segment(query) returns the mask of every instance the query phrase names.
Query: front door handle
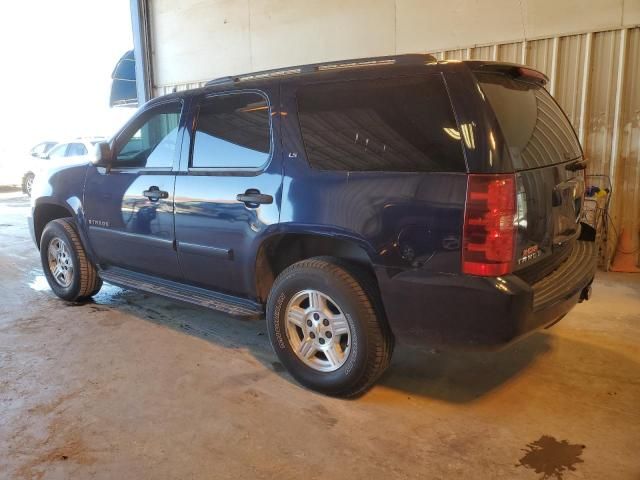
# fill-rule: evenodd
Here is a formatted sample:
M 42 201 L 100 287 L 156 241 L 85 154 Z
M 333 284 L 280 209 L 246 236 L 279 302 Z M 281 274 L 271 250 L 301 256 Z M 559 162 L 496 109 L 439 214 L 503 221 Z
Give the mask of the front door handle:
M 261 194 L 259 190 L 255 189 L 248 189 L 245 193 L 236 195 L 237 201 L 245 203 L 246 206 L 250 208 L 257 208 L 261 204 L 269 204 L 273 203 L 273 196 L 266 194 Z
M 157 201 L 160 199 L 166 199 L 169 195 L 167 191 L 163 191 L 159 189 L 160 188 L 156 186 L 152 186 L 147 190 L 143 191 L 143 196 L 147 197 L 150 201 Z

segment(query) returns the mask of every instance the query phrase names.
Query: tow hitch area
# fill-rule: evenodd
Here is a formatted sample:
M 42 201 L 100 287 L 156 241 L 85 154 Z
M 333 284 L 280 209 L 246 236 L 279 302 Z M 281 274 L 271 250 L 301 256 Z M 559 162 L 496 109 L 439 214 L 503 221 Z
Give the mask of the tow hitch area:
M 583 289 L 580 296 L 579 303 L 586 301 L 590 299 L 592 294 L 592 289 L 591 285 L 589 285 Z

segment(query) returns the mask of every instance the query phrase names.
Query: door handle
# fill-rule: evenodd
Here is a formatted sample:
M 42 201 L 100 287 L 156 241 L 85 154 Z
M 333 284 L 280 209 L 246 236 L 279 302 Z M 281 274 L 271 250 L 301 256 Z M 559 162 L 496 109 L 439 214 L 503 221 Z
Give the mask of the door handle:
M 157 201 L 160 199 L 166 199 L 169 195 L 167 191 L 163 191 L 159 189 L 160 188 L 156 186 L 152 186 L 147 190 L 143 191 L 143 196 L 147 197 L 150 201 Z
M 266 194 L 261 194 L 259 190 L 255 189 L 248 189 L 245 193 L 236 195 L 237 201 L 242 202 L 249 208 L 257 208 L 261 204 L 269 204 L 273 203 L 273 196 Z

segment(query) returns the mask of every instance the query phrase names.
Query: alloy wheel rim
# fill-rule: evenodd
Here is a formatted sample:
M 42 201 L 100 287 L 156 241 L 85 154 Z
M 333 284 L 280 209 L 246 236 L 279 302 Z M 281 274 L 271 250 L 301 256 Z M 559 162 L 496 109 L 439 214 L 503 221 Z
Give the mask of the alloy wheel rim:
M 49 243 L 47 254 L 48 260 L 48 265 L 52 276 L 58 285 L 64 288 L 68 288 L 72 284 L 73 280 L 74 269 L 72 257 L 69 249 L 64 240 L 58 237 L 54 237 Z
M 29 176 L 26 181 L 26 190 L 29 195 L 31 194 L 34 180 L 35 179 L 31 176 Z
M 296 356 L 308 366 L 317 371 L 326 372 L 334 371 L 342 367 L 348 358 L 351 348 L 352 335 L 350 326 L 342 309 L 331 297 L 317 290 L 304 290 L 295 294 L 290 301 L 285 312 L 287 339 Z

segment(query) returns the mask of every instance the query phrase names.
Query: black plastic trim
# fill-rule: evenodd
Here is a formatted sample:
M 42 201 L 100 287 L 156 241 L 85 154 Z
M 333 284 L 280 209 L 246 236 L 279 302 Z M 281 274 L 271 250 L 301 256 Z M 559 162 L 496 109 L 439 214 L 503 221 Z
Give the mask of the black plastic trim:
M 113 242 L 118 242 L 120 238 L 125 238 L 130 241 L 146 246 L 160 247 L 170 249 L 174 248 L 173 240 L 158 237 L 151 235 L 144 235 L 101 227 L 93 226 L 89 225 L 89 231 L 97 232 L 104 236 L 113 238 Z
M 223 257 L 230 259 L 233 259 L 233 250 L 231 249 L 216 247 L 206 246 L 197 244 L 182 242 L 177 242 L 177 247 L 178 251 L 183 253 L 208 256 Z
M 256 319 L 264 317 L 264 306 L 250 300 L 223 294 L 192 286 L 116 267 L 110 267 L 100 270 L 99 274 L 102 279 L 110 283 L 127 288 L 159 295 L 172 299 L 222 312 L 235 317 L 252 318 Z
M 532 285 L 534 294 L 533 307 L 534 312 L 544 309 L 550 305 L 571 297 L 585 287 L 585 281 L 589 281 L 594 276 L 597 263 L 597 243 L 587 241 L 577 241 L 568 257 L 558 268 L 538 282 Z

